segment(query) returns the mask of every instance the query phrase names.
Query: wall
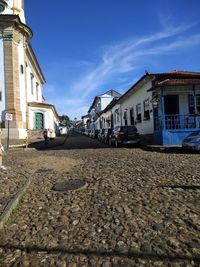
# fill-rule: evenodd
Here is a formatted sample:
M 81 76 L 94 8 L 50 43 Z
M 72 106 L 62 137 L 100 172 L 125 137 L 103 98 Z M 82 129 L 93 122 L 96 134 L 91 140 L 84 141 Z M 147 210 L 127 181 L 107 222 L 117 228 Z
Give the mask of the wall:
M 5 103 L 5 87 L 4 70 L 4 55 L 3 40 L 0 35 L 0 91 L 2 95 L 2 101 L 0 101 L 0 121 L 3 121 L 4 119 Z
M 169 95 L 179 95 L 179 114 L 185 115 L 189 113 L 188 96 L 192 94 L 193 94 L 193 89 L 191 85 L 187 86 L 168 86 L 164 87 L 163 92 L 163 94 L 164 96 Z M 196 86 L 196 94 L 200 94 L 200 86 Z M 161 116 L 161 105 L 159 101 L 159 116 Z
M 59 123 L 58 122 L 54 115 L 53 111 L 51 109 L 43 108 L 29 107 L 29 130 L 34 130 L 35 128 L 35 113 L 39 112 L 44 114 L 44 128 L 47 129 L 54 129 L 56 132 Z
M 25 62 L 24 51 L 24 47 L 22 42 L 20 42 L 18 46 L 18 56 L 19 64 L 19 78 L 20 96 L 20 107 L 22 114 L 22 121 L 25 122 L 26 122 L 26 107 L 27 109 L 26 100 L 26 91 L 25 74 Z M 23 74 L 22 71 L 22 67 L 23 69 Z
M 110 110 L 106 112 L 102 114 L 101 115 L 100 117 L 102 128 L 110 128 L 111 126 L 111 117 L 112 111 Z
M 136 127 L 137 127 L 139 133 L 143 135 L 150 134 L 154 133 L 153 120 L 153 109 L 151 101 L 152 97 L 152 93 L 146 91 L 152 87 L 151 81 L 147 81 L 140 89 L 135 89 L 133 93 L 126 99 L 121 103 L 121 111 L 122 121 L 122 125 L 125 125 L 123 117 L 124 113 L 124 111 L 128 111 L 127 112 L 128 125 L 132 125 L 130 123 L 130 109 L 133 108 L 134 118 L 135 121 L 136 119 L 136 105 L 141 103 L 141 108 L 142 120 L 140 123 L 136 123 Z M 144 106 L 143 101 L 147 100 L 148 99 L 149 99 L 150 111 L 150 119 L 148 120 L 144 120 Z
M 119 126 L 121 126 L 122 122 L 121 111 L 121 106 L 119 104 L 115 104 L 117 105 L 114 105 L 112 109 L 112 113 L 114 118 L 113 117 L 114 121 L 113 121 L 114 123 L 114 127 Z
M 40 83 L 39 84 L 39 80 L 34 73 L 34 72 L 30 66 L 31 65 L 27 65 L 26 67 L 26 71 L 27 87 L 27 101 L 30 102 L 42 102 L 42 87 Z M 33 74 L 33 93 L 32 95 L 31 82 L 31 74 Z M 36 83 L 38 83 L 38 94 L 39 96 L 37 100 Z
M 108 95 L 104 94 L 106 95 L 102 95 L 101 98 L 101 110 L 104 110 L 112 100 L 113 98 L 113 96 Z

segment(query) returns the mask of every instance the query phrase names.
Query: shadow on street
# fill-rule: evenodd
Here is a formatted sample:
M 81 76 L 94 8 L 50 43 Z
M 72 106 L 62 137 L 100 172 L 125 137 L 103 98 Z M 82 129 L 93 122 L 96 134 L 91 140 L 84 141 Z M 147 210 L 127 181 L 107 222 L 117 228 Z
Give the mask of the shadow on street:
M 95 139 L 89 138 L 91 137 L 84 136 L 78 133 L 74 132 L 70 132 L 70 134 L 66 136 L 59 136 L 57 137 L 53 140 L 49 140 L 49 141 L 47 145 L 45 145 L 44 141 L 36 142 L 29 145 L 29 147 L 34 148 L 36 148 L 38 150 L 63 150 L 82 149 L 94 149 L 111 148 L 107 145 L 102 143 Z
M 200 263 L 200 257 L 198 256 L 189 256 L 177 254 L 169 255 L 171 254 L 157 254 L 153 252 L 148 252 L 150 253 L 132 251 L 126 252 L 121 252 L 117 250 L 88 250 L 74 249 L 70 249 L 62 247 L 58 247 L 52 248 L 38 246 L 32 245 L 22 246 L 24 245 L 1 244 L 0 248 L 6 250 L 8 249 L 13 250 L 19 250 L 24 251 L 27 253 L 41 252 L 45 252 L 49 254 L 61 254 L 80 255 L 80 254 L 88 256 L 109 257 L 133 258 L 139 259 L 138 258 L 151 260 L 170 261 L 174 262 L 175 261 L 193 261 L 199 263 Z
M 53 140 L 49 140 L 47 145 L 44 141 L 44 140 L 33 143 L 29 145 L 30 148 L 34 148 L 38 150 L 63 150 L 84 149 L 100 149 L 113 148 L 108 145 L 100 142 L 96 139 L 93 139 L 75 132 L 70 132 L 70 135 L 58 136 Z M 156 152 L 166 154 L 199 154 L 199 151 L 188 150 L 184 149 L 181 147 L 173 147 L 151 146 L 145 146 L 145 145 L 140 147 L 142 150 L 152 152 Z M 140 146 L 123 146 L 129 149 L 132 149 L 137 148 Z

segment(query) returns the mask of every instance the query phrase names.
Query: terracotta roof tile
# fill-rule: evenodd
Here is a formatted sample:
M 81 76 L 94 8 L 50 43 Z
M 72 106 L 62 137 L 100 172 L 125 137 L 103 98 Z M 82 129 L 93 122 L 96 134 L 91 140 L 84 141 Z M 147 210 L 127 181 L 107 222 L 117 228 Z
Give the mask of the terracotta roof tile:
M 200 84 L 200 78 L 198 79 L 167 79 L 160 81 L 155 84 L 156 86 L 167 85 L 182 85 L 191 84 L 189 85 L 194 84 Z

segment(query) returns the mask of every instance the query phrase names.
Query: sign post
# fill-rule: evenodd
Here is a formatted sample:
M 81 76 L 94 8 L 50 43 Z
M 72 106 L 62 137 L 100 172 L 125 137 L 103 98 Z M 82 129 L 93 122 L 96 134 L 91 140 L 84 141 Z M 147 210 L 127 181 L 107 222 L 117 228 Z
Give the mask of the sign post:
M 9 149 L 9 142 L 10 128 L 10 121 L 14 120 L 13 119 L 13 115 L 9 113 L 6 113 L 5 119 L 8 121 L 8 125 L 7 140 L 7 152 Z

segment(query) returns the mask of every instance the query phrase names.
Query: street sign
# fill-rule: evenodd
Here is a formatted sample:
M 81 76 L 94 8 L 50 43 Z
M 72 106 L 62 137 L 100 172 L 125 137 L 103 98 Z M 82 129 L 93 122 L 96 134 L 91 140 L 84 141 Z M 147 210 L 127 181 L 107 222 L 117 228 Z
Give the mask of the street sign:
M 7 140 L 7 150 L 9 150 L 9 142 L 10 128 L 10 121 L 14 120 L 13 119 L 13 114 L 7 113 L 5 115 L 5 119 L 8 123 L 8 127 Z
M 5 118 L 7 121 L 12 121 L 13 119 L 13 115 L 9 113 L 6 113 Z

